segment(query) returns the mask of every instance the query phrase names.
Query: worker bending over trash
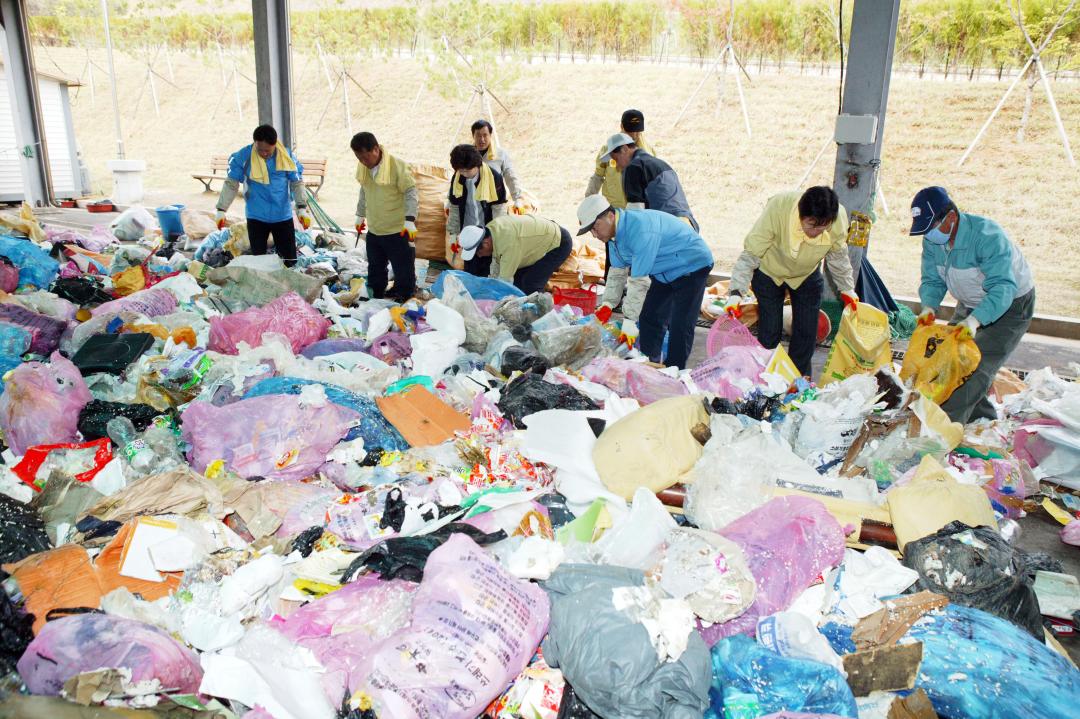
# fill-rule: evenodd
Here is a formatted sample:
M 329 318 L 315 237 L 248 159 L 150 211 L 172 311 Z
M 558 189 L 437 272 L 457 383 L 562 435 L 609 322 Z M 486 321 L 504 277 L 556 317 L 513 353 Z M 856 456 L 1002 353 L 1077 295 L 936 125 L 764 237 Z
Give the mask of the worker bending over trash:
M 487 120 L 481 119 L 474 122 L 471 127 L 474 148 L 480 153 L 486 166 L 500 175 L 503 179 L 513 201 L 512 212 L 516 214 L 525 214 L 527 204 L 524 199 L 522 189 L 510 156 L 506 149 L 496 143 L 493 126 Z
M 800 195 L 797 191 L 778 194 L 768 200 L 763 212 L 745 239 L 744 249 L 732 269 L 729 294 L 725 309 L 730 313 L 737 313 L 737 308 L 752 288 L 758 304 L 758 339 L 765 348 L 772 349 L 780 344 L 785 296 L 791 296 L 792 324 L 789 354 L 799 373 L 810 377 L 824 281 L 819 267 L 823 259 L 840 293 L 845 306 L 856 306 L 858 301 L 847 246 L 848 218 L 834 191 L 827 186 L 814 186 Z
M 526 294 L 544 290 L 550 277 L 567 258 L 574 247 L 570 232 L 551 220 L 534 215 L 505 215 L 494 219 L 484 227 L 471 226 L 464 228 L 458 238 L 463 259 L 468 262 L 476 256 L 491 257 L 490 275 L 511 282 Z
M 267 251 L 269 238 L 272 234 L 276 253 L 288 267 L 296 263 L 296 246 L 293 221 L 293 204 L 304 229 L 310 228 L 312 218 L 307 206 L 306 190 L 302 180 L 302 166 L 278 139 L 277 131 L 271 125 L 260 125 L 253 131 L 253 143 L 233 153 L 229 159 L 228 177 L 224 183 L 216 205 L 216 221 L 218 229 L 224 229 L 226 221 L 225 214 L 238 193 L 240 182 L 245 183 L 245 210 L 251 254 L 264 255 Z
M 393 300 L 400 302 L 408 301 L 415 289 L 415 251 L 412 243 L 417 235 L 415 222 L 418 211 L 418 193 L 407 163 L 390 155 L 371 132 L 360 132 L 351 139 L 350 146 L 359 163 L 356 176 L 360 185 L 355 222 L 356 235 L 365 235 L 365 246 L 368 263 L 368 285 L 373 297 L 379 300 L 385 296 L 388 283 L 387 263 L 394 271 Z
M 503 176 L 484 162 L 480 152 L 473 145 L 462 144 L 453 148 L 450 155 L 451 166 L 454 171 L 448 194 L 447 230 L 452 244 L 457 243 L 457 237 L 463 227 L 474 226 L 483 227 L 494 218 L 505 215 L 507 196 Z M 465 263 L 465 270 L 474 275 L 487 277 L 490 271 L 491 257 L 476 257 Z
M 580 226 L 578 235 L 588 232 L 605 243 L 612 267 L 627 267 L 631 278 L 649 276 L 652 281 L 644 301 L 638 322 L 640 330 L 639 348 L 650 360 L 685 369 L 693 345 L 696 323 L 709 274 L 713 266 L 712 253 L 700 235 L 687 223 L 667 213 L 649 209 L 634 211 L 612 208 L 603 195 L 593 195 L 582 200 L 577 212 Z M 665 332 L 669 335 L 666 357 L 662 357 Z
M 606 322 L 612 311 L 621 304 L 623 316 L 636 321 L 639 316 L 642 303 L 649 286 L 649 281 L 647 277 L 629 279 L 626 268 L 611 269 L 609 262 L 605 256 L 605 290 L 601 299 L 601 307 L 596 315 Z M 628 205 L 623 187 L 623 172 L 615 160 L 611 158 L 606 142 L 597 153 L 594 173 L 589 177 L 585 197 L 601 193 L 613 208 L 624 209 Z M 655 156 L 656 152 L 644 137 L 645 121 L 642 111 L 628 108 L 622 115 L 620 125 L 623 134 L 630 137 L 636 146 Z
M 951 420 L 965 424 L 976 419 L 997 419 L 997 414 L 987 395 L 998 372 L 1028 330 L 1034 314 L 1035 290 L 1031 270 L 1019 247 L 1009 239 L 1002 227 L 990 219 L 960 211 L 943 187 L 934 186 L 918 191 L 911 204 L 912 224 L 909 234 L 922 237 L 920 300 L 921 310 L 918 318 L 920 325 L 933 324 L 947 291 L 958 301 L 950 322 L 962 336 L 973 338 L 981 353 L 981 360 L 976 370 L 941 406 Z

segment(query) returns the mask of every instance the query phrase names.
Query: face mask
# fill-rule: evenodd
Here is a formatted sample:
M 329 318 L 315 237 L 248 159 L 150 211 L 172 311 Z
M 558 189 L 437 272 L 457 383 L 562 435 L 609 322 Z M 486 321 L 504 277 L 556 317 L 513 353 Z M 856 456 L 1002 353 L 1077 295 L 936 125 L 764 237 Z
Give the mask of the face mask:
M 941 231 L 940 226 L 937 226 L 927 231 L 924 235 L 925 239 L 935 245 L 943 245 L 947 244 L 950 238 L 950 235 Z

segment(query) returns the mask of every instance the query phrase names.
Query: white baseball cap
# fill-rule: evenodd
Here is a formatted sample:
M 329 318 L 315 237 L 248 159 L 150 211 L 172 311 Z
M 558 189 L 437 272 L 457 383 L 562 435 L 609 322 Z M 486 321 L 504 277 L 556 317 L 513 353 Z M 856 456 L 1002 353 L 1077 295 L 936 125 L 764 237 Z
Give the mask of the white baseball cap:
M 458 243 L 462 249 L 461 253 L 463 260 L 469 260 L 473 259 L 486 234 L 486 228 L 478 226 L 467 226 L 460 231 L 458 238 Z
M 628 134 L 620 132 L 615 134 L 608 138 L 606 148 L 606 153 L 600 157 L 600 162 L 608 162 L 611 158 L 611 153 L 618 148 L 627 145 L 634 145 L 635 141 Z
M 586 197 L 579 205 L 577 212 L 578 221 L 580 226 L 577 235 L 582 235 L 590 231 L 599 216 L 610 210 L 611 206 L 608 200 L 601 194 L 595 194 Z

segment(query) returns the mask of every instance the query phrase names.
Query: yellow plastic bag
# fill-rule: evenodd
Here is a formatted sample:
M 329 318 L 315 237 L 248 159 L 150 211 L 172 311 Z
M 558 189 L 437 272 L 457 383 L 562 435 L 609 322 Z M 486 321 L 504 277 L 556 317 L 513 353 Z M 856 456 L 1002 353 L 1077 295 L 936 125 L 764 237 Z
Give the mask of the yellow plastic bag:
M 136 265 L 112 276 L 114 289 L 117 295 L 122 296 L 127 296 L 145 288 L 146 284 L 146 277 L 142 266 Z
M 0 226 L 22 233 L 35 242 L 44 242 L 46 238 L 45 232 L 36 218 L 30 205 L 25 202 L 21 205 L 18 215 L 11 212 L 0 213 Z
M 954 520 L 959 520 L 970 526 L 983 525 L 996 528 L 996 519 L 989 499 L 980 486 L 959 484 L 939 462 L 930 455 L 925 455 L 910 483 L 891 489 L 888 495 L 888 505 L 897 539 L 897 545 L 902 553 L 906 543 L 931 535 Z
M 975 371 L 981 360 L 981 352 L 973 339 L 959 339 L 957 328 L 941 325 L 919 326 L 912 336 L 902 366 L 900 376 L 905 382 L 914 377 L 914 389 L 932 401 L 940 405 Z
M 858 302 L 856 311 L 846 306 L 841 317 L 840 325 L 818 384 L 822 386 L 858 374 L 870 374 L 891 362 L 891 337 L 888 317 L 886 313 L 864 302 Z

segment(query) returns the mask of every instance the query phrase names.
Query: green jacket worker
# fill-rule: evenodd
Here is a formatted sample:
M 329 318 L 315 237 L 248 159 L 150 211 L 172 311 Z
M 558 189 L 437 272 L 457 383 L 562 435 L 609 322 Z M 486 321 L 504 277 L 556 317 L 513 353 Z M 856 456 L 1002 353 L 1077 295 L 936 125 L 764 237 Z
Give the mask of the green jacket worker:
M 350 146 L 359 163 L 356 176 L 360 186 L 355 223 L 358 236 L 365 234 L 365 246 L 369 270 L 368 285 L 373 297 L 379 299 L 385 297 L 389 280 L 387 264 L 394 272 L 393 299 L 402 303 L 411 297 L 415 289 L 415 251 L 412 243 L 416 235 L 415 222 L 418 210 L 418 193 L 408 165 L 403 161 L 390 155 L 371 132 L 360 132 L 352 138 Z
M 920 300 L 922 306 L 919 318 L 920 324 L 932 324 L 947 291 L 958 301 L 952 321 L 960 334 L 973 337 L 982 354 L 977 370 L 941 405 L 952 421 L 964 423 L 981 418 L 994 419 L 998 416 L 987 396 L 997 373 L 1028 330 L 1034 314 L 1035 288 L 1031 271 L 1020 249 L 994 220 L 959 211 L 945 189 L 934 185 L 919 191 L 911 204 L 912 224 L 909 234 L 922 237 Z
M 294 265 L 296 260 L 296 247 L 293 220 L 293 205 L 305 229 L 310 226 L 311 216 L 307 208 L 307 198 L 302 179 L 302 166 L 279 140 L 276 130 L 268 125 L 261 125 L 253 131 L 253 143 L 233 153 L 229 159 L 228 179 L 224 183 L 216 205 L 216 219 L 219 230 L 225 226 L 225 214 L 238 193 L 240 182 L 245 183 L 245 210 L 252 255 L 266 255 L 270 235 L 274 238 L 275 251 L 288 267 Z
M 493 125 L 486 120 L 481 119 L 474 122 L 470 128 L 475 149 L 481 154 L 484 164 L 502 178 L 513 202 L 512 211 L 516 214 L 525 214 L 526 203 L 523 196 L 523 190 L 510 156 L 507 150 L 496 142 Z
M 796 192 L 781 193 L 770 198 L 763 212 L 745 239 L 744 248 L 732 271 L 727 309 L 733 312 L 751 288 L 757 300 L 759 313 L 758 339 L 765 348 L 772 349 L 780 343 L 785 296 L 790 296 L 792 308 L 792 330 L 788 354 L 801 374 L 810 377 L 824 280 L 818 267 L 824 259 L 846 306 L 854 306 L 857 302 L 847 244 L 848 218 L 835 192 L 827 186 L 815 186 L 800 194 Z
M 628 268 L 630 277 L 650 277 L 651 281 L 638 321 L 640 331 L 639 348 L 653 361 L 685 369 L 693 346 L 696 323 L 709 274 L 713 266 L 712 253 L 702 238 L 690 225 L 673 215 L 655 210 L 628 210 L 612 208 L 603 195 L 592 195 L 578 206 L 579 235 L 588 232 L 606 244 L 612 268 Z M 665 330 L 669 336 L 667 356 L 661 356 Z
M 492 257 L 490 276 L 509 281 L 528 295 L 543 290 L 551 276 L 568 257 L 573 248 L 573 241 L 569 231 L 550 220 L 534 215 L 511 215 L 495 218 L 484 227 L 469 226 L 463 229 L 458 237 L 463 259 L 468 262 L 477 257 Z

